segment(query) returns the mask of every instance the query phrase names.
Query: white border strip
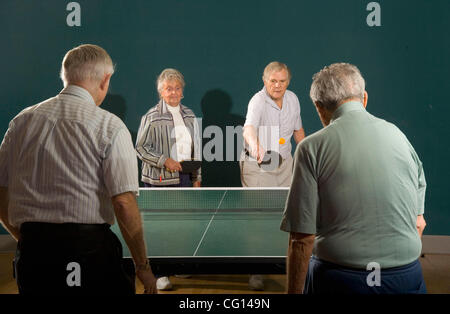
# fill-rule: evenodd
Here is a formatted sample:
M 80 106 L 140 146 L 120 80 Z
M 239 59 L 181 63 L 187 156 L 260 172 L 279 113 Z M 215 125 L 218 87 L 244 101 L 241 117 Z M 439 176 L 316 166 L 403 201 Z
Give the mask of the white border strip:
M 224 256 L 220 255 L 220 256 L 213 255 L 209 256 L 201 255 L 203 256 L 148 256 L 149 259 L 154 258 L 179 258 L 192 259 L 197 258 L 201 259 L 214 258 L 237 258 L 235 259 L 244 258 L 286 258 L 286 256 L 246 256 L 248 255 L 230 256 L 226 255 Z M 126 257 L 132 257 L 130 256 L 123 256 Z
M 177 191 L 181 190 L 198 191 L 210 190 L 217 191 L 239 190 L 263 190 L 261 191 L 268 190 L 283 190 L 281 191 L 289 190 L 289 187 L 227 187 L 201 187 L 197 188 L 189 187 L 181 187 L 177 188 L 171 187 L 162 187 L 158 188 L 150 187 L 139 188 L 140 191 Z

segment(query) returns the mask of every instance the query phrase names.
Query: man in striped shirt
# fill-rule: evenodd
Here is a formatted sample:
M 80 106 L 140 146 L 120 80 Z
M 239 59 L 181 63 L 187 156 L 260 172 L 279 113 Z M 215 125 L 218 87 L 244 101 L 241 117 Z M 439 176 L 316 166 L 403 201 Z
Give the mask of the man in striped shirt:
M 122 266 L 122 248 L 119 240 L 109 228 L 117 219 L 122 233 L 136 264 L 136 274 L 148 292 L 156 292 L 155 280 L 147 259 L 141 219 L 135 197 L 138 192 L 137 162 L 130 134 L 123 122 L 116 116 L 99 108 L 107 93 L 110 79 L 114 71 L 112 60 L 105 50 L 95 45 L 82 45 L 69 51 L 64 58 L 60 73 L 65 87 L 58 95 L 36 105 L 25 109 L 11 121 L 0 148 L 0 221 L 18 242 L 15 264 L 19 292 L 25 294 L 45 293 L 58 294 L 133 294 L 135 290 L 133 282 L 125 273 Z

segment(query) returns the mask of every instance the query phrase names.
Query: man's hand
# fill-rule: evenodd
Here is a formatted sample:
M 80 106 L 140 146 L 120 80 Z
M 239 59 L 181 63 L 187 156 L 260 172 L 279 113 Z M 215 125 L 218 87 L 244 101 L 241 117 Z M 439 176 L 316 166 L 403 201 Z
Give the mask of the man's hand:
M 150 269 L 145 269 L 147 270 L 138 270 L 136 271 L 136 275 L 141 282 L 143 283 L 144 287 L 144 294 L 157 294 L 156 281 L 156 279 L 154 275 Z
M 423 215 L 418 215 L 417 218 L 416 227 L 418 231 L 419 235 L 421 238 L 426 225 L 426 223 L 423 217 Z
M 243 128 L 243 136 L 246 143 L 248 144 L 250 156 L 254 158 L 260 163 L 263 161 L 263 158 L 265 154 L 265 150 L 264 149 L 260 144 L 257 137 L 256 129 L 252 125 L 248 125 Z
M 196 181 L 193 183 L 193 187 L 201 187 L 201 182 L 200 181 Z
M 9 199 L 8 188 L 6 187 L 0 187 L 0 223 L 12 236 L 16 241 L 18 241 L 20 237 L 20 233 L 19 229 L 10 225 L 8 215 L 8 209 Z
M 265 151 L 261 145 L 257 144 L 256 147 L 250 149 L 250 155 L 257 160 L 258 163 L 261 163 L 263 160 L 265 153 Z
M 172 159 L 173 158 L 168 158 L 164 164 L 165 168 L 169 171 L 174 172 L 181 171 L 182 169 L 182 167 L 180 163 Z

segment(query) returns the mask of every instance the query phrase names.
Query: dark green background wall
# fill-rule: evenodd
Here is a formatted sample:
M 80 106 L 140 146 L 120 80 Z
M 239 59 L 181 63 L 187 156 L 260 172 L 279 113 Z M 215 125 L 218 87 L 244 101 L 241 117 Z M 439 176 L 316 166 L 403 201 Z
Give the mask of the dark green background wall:
M 243 0 L 127 1 L 77 1 L 81 6 L 81 27 L 69 27 L 66 23 L 68 1 L 29 1 L 1 0 L 0 5 L 0 33 L 1 37 L 0 62 L 0 134 L 4 134 L 11 119 L 22 109 L 54 95 L 63 87 L 58 75 L 62 58 L 67 50 L 82 43 L 94 43 L 106 48 L 116 64 L 116 72 L 112 79 L 110 93 L 102 106 L 121 117 L 135 138 L 141 116 L 157 102 L 156 77 L 165 67 L 175 67 L 184 74 L 187 84 L 183 101 L 203 120 L 203 127 L 210 125 L 243 125 L 248 101 L 262 86 L 261 77 L 264 66 L 270 61 L 277 60 L 287 63 L 293 72 L 290 88 L 300 99 L 305 130 L 307 134 L 317 131 L 321 125 L 308 95 L 312 75 L 324 66 L 334 62 L 349 62 L 357 65 L 366 78 L 370 112 L 395 124 L 407 135 L 423 161 L 428 184 L 426 207 L 427 229 L 425 233 L 450 235 L 448 198 L 450 170 L 449 127 L 447 121 L 450 111 L 448 98 L 450 67 L 450 0 L 403 0 L 377 1 L 381 6 L 381 27 L 369 27 L 366 22 L 368 0 L 290 1 Z M 240 186 L 238 162 L 211 162 L 204 165 L 204 186 Z

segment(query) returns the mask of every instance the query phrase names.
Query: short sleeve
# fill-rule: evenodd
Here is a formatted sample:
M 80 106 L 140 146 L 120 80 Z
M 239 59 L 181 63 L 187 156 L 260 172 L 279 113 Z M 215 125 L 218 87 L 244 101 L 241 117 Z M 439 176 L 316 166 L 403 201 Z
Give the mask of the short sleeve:
M 8 161 L 8 157 L 10 154 L 11 145 L 12 139 L 11 140 L 12 134 L 13 122 L 11 122 L 2 142 L 0 148 L 0 187 L 7 187 L 9 178 L 8 171 L 9 162 Z
M 412 150 L 413 158 L 416 163 L 417 167 L 417 201 L 417 215 L 422 215 L 424 214 L 425 206 L 425 202 L 426 186 L 427 186 L 424 172 L 423 165 L 417 154 L 410 143 L 410 147 Z
M 317 180 L 315 175 L 313 159 L 306 149 L 302 142 L 297 148 L 295 152 L 293 178 L 287 199 L 280 229 L 287 232 L 294 232 L 308 234 L 316 234 L 317 215 L 319 208 L 319 200 Z
M 300 103 L 297 96 L 294 94 L 294 110 L 296 117 L 295 123 L 294 126 L 294 130 L 300 130 L 303 126 L 301 116 L 301 110 Z
M 262 98 L 257 95 L 255 95 L 249 102 L 247 111 L 246 120 L 244 126 L 251 125 L 257 129 L 260 125 L 261 117 L 263 109 L 264 101 Z
M 416 189 L 417 201 L 416 205 L 417 215 L 423 215 L 425 208 L 425 202 L 426 186 L 427 186 L 424 172 L 423 165 L 420 159 L 412 145 L 403 133 L 401 133 L 403 137 L 406 141 L 409 147 L 412 158 L 416 164 L 417 170 L 417 185 Z
M 127 192 L 134 192 L 137 196 L 139 192 L 137 157 L 134 149 L 129 131 L 124 127 L 117 132 L 116 137 L 114 137 L 103 162 L 103 168 L 104 180 L 110 197 Z
M 419 160 L 418 184 L 417 194 L 418 200 L 417 199 L 418 207 L 418 215 L 423 215 L 424 213 L 425 206 L 425 202 L 426 182 L 422 164 Z

